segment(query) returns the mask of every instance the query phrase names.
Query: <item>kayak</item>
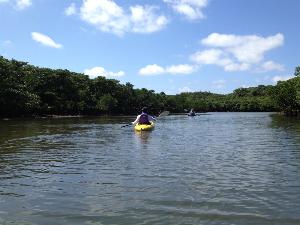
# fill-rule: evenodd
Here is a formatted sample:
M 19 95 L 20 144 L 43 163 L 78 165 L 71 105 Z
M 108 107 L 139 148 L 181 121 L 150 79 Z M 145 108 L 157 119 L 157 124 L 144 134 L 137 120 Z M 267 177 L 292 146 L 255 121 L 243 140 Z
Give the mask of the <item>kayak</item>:
M 136 124 L 134 128 L 136 131 L 150 131 L 154 129 L 155 125 L 153 122 L 149 122 L 152 124 Z
M 192 116 L 192 117 L 197 115 L 194 113 L 189 113 L 188 116 Z

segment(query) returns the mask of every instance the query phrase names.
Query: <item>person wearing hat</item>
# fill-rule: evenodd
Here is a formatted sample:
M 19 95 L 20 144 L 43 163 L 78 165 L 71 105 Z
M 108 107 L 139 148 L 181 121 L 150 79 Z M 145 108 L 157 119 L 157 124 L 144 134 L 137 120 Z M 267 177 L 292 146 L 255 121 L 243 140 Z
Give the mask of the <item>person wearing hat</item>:
M 149 122 L 154 121 L 155 121 L 155 118 L 148 114 L 148 112 L 147 107 L 143 107 L 141 111 L 141 114 L 137 116 L 136 120 L 133 122 L 132 123 L 133 125 L 140 124 L 150 124 L 148 125 L 152 124 Z

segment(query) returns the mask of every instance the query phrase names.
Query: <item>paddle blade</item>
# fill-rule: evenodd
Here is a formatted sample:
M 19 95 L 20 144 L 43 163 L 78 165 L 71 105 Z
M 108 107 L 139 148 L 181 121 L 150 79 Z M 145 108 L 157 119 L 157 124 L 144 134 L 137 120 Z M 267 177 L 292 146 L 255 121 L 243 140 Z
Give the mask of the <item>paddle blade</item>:
M 160 114 L 159 115 L 158 117 L 166 116 L 170 114 L 170 112 L 168 111 L 164 111 Z

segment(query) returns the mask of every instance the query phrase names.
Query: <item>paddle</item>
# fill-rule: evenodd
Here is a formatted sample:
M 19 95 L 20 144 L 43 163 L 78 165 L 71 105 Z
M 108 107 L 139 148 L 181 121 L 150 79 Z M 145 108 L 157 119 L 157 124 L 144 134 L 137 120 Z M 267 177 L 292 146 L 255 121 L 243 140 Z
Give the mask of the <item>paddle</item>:
M 168 111 L 162 111 L 164 112 L 160 113 L 158 117 L 155 117 L 155 119 L 158 118 L 169 115 L 171 113 Z M 131 124 L 128 124 L 121 126 L 121 128 L 127 127 L 133 125 Z
M 168 111 L 162 111 L 164 112 L 160 113 L 158 117 L 161 117 L 169 115 L 171 113 Z

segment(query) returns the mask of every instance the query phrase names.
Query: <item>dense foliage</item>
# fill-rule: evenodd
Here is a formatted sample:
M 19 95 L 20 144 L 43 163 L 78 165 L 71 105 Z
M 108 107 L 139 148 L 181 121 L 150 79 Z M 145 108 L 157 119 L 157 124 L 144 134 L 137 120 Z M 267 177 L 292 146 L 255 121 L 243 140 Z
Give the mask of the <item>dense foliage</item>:
M 282 111 L 287 115 L 300 115 L 300 67 L 297 67 L 295 73 L 296 77 L 292 79 L 290 79 L 286 81 L 279 81 L 275 87 L 274 88 L 273 93 L 273 97 L 280 110 L 281 111 Z
M 295 73 L 296 77 L 288 81 L 280 82 L 275 86 L 262 86 L 236 89 L 233 93 L 225 95 L 217 94 L 206 92 L 182 93 L 177 95 L 167 95 L 164 93 L 156 93 L 152 90 L 142 89 L 134 89 L 131 83 L 121 84 L 117 80 L 100 77 L 92 79 L 83 74 L 71 72 L 67 70 L 42 68 L 36 67 L 20 61 L 10 60 L 0 57 L 0 116 L 4 117 L 38 115 L 88 115 L 111 114 L 135 114 L 144 106 L 148 106 L 153 114 L 155 114 L 162 110 L 169 110 L 173 112 L 183 112 L 187 109 L 193 108 L 197 111 L 276 111 L 281 110 L 287 112 L 298 112 L 300 103 L 300 67 L 296 68 Z

